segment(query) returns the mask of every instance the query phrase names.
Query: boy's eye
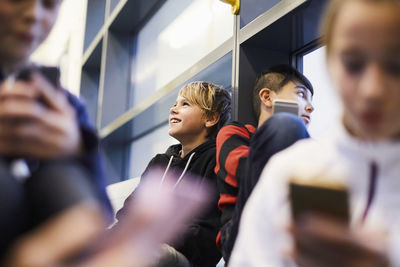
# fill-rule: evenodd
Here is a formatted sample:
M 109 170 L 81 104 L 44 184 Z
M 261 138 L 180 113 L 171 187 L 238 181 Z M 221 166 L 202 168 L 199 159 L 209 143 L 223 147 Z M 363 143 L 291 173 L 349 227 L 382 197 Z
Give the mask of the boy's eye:
M 183 105 L 186 106 L 190 106 L 190 103 L 185 101 L 184 103 L 183 101 Z
M 61 0 L 43 0 L 42 2 L 44 7 L 48 9 L 52 9 L 56 7 L 57 5 L 61 4 Z
M 387 61 L 389 62 L 385 62 L 383 67 L 386 72 L 390 75 L 396 76 L 400 75 L 400 61 Z
M 366 64 L 366 60 L 359 56 L 347 55 L 343 55 L 341 59 L 342 63 L 342 64 L 348 73 L 355 75 L 362 73 L 365 68 Z
M 306 96 L 305 92 L 301 90 L 299 90 L 298 92 L 297 90 L 297 95 L 301 97 L 301 98 L 305 98 Z

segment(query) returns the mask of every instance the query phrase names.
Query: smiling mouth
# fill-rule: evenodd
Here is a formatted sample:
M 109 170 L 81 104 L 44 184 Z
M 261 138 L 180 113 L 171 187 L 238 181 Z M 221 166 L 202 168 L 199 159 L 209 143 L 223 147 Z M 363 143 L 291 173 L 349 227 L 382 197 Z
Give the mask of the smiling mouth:
M 300 117 L 306 122 L 304 123 L 309 123 L 311 119 L 310 118 L 309 116 L 303 115 Z
M 18 33 L 17 36 L 19 40 L 25 43 L 30 43 L 34 42 L 35 38 L 33 34 L 27 33 Z
M 170 119 L 170 123 L 174 124 L 175 123 L 179 123 L 180 121 L 180 120 L 173 118 L 174 119 Z
M 367 124 L 372 125 L 376 125 L 381 123 L 383 119 L 383 117 L 381 113 L 377 112 L 366 112 L 361 115 L 361 119 Z

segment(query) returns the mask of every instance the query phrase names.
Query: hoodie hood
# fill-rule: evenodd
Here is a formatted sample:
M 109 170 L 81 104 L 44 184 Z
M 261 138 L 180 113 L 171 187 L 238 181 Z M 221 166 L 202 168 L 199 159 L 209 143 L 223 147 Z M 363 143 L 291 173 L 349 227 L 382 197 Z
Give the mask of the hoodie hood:
M 191 151 L 183 158 L 179 157 L 179 153 L 182 148 L 180 144 L 173 145 L 168 148 L 165 153 L 156 155 L 149 164 L 146 169 L 142 176 L 143 177 L 148 171 L 154 167 L 161 167 L 164 172 L 163 178 L 168 172 L 172 172 L 178 176 L 177 180 L 183 178 L 182 174 L 190 173 L 196 175 L 203 177 L 206 170 L 210 162 L 215 162 L 215 139 L 210 139 L 208 140 Z
M 198 154 L 193 156 L 193 160 L 194 160 L 200 157 L 203 153 L 204 152 L 210 149 L 215 149 L 215 140 L 214 138 L 208 140 L 191 151 L 183 158 L 181 158 L 183 161 L 187 161 L 191 155 L 193 153 Z M 182 144 L 176 144 L 171 146 L 166 150 L 165 154 L 158 154 L 161 155 L 165 155 L 169 158 L 172 156 L 180 158 L 179 154 L 182 148 Z

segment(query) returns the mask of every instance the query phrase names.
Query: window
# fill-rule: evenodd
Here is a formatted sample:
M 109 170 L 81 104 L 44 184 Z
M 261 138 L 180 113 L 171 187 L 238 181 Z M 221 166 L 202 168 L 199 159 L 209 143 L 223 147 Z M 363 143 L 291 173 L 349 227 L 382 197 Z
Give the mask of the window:
M 172 80 L 213 50 L 227 40 L 233 35 L 233 17 L 228 6 L 220 1 L 212 0 L 195 0 L 191 1 L 183 0 L 168 0 L 143 28 L 138 34 L 134 42 L 135 48 L 132 77 L 133 95 L 133 106 L 138 104 L 149 96 L 156 90 L 160 88 Z
M 129 174 L 130 178 L 136 177 L 140 177 L 147 165 L 154 156 L 159 153 L 164 153 L 170 145 L 179 143 L 178 141 L 168 135 L 169 124 L 167 124 L 140 138 L 134 141 L 131 146 L 131 158 Z
M 317 139 L 325 136 L 329 134 L 334 124 L 340 120 L 342 106 L 337 91 L 332 82 L 329 76 L 327 69 L 325 57 L 325 47 L 321 47 L 309 53 L 308 53 L 303 56 L 303 73 L 311 82 L 314 88 L 314 93 L 313 102 L 314 110 L 309 128 L 309 132 L 312 137 Z

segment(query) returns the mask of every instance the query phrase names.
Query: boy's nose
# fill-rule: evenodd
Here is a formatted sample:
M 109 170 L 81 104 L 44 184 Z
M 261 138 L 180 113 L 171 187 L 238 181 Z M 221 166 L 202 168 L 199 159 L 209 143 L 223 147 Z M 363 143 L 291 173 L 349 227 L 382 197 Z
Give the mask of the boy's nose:
M 177 111 L 176 107 L 171 107 L 170 110 L 170 114 L 176 114 L 177 112 Z
M 40 19 L 45 11 L 44 8 L 42 1 L 38 0 L 34 0 L 32 1 L 25 1 L 25 3 L 23 3 L 23 7 L 22 14 L 24 16 L 25 20 L 31 23 L 36 21 Z
M 307 103 L 307 105 L 305 107 L 305 111 L 310 114 L 314 111 L 314 108 L 312 104 L 311 103 Z
M 367 68 L 362 77 L 360 84 L 360 96 L 365 99 L 369 101 L 375 102 L 380 100 L 385 94 L 385 83 L 384 70 L 377 64 L 370 64 Z

